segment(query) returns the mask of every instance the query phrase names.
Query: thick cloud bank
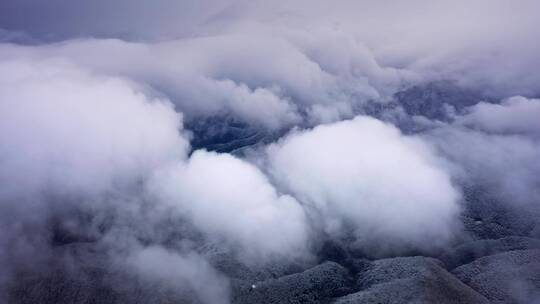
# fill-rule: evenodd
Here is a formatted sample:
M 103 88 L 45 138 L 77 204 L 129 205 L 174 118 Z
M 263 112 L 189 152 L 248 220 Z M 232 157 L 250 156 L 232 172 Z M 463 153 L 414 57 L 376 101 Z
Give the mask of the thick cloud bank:
M 301 257 L 307 253 L 307 226 L 303 209 L 293 197 L 278 194 L 268 180 L 255 166 L 229 155 L 203 151 L 195 151 L 186 164 L 182 163 L 157 173 L 152 182 L 153 191 L 166 203 L 184 213 L 192 220 L 194 225 L 213 237 L 220 237 L 236 247 L 240 247 L 246 258 L 260 260 L 263 256 L 280 255 Z
M 187 160 L 188 142 L 182 134 L 182 116 L 175 112 L 168 101 L 149 97 L 143 87 L 123 79 L 97 76 L 65 63 L 21 62 L 1 64 L 0 84 L 1 116 L 0 128 L 2 169 L 0 179 L 4 186 L 0 193 L 2 201 L 2 222 L 7 225 L 1 240 L 6 242 L 5 255 L 9 257 L 14 246 L 9 239 L 17 234 L 18 220 L 10 224 L 9 218 L 15 215 L 21 221 L 46 221 L 52 204 L 60 209 L 71 204 L 78 205 L 88 200 L 91 209 L 110 208 L 107 204 L 121 204 L 105 197 L 110 194 L 126 196 L 139 195 L 142 191 L 135 189 L 151 179 L 151 194 L 162 199 L 163 208 L 170 207 L 211 237 L 220 237 L 234 245 L 240 245 L 240 252 L 260 261 L 265 255 L 284 254 L 288 256 L 306 254 L 307 229 L 302 208 L 293 197 L 279 195 L 263 174 L 254 166 L 232 156 L 198 151 Z M 137 197 L 132 197 L 131 204 L 142 204 Z M 144 216 L 135 214 L 133 220 Z M 39 213 L 23 215 L 27 211 Z
M 444 244 L 452 235 L 458 210 L 459 191 L 455 189 L 432 149 L 420 139 L 402 135 L 398 129 L 369 117 L 358 117 L 353 120 L 320 126 L 308 131 L 294 133 L 268 149 L 271 172 L 278 180 L 300 199 L 320 213 L 326 231 L 333 235 L 341 235 L 345 229 L 350 229 L 359 246 L 378 246 L 375 240 L 384 239 L 388 250 L 410 245 L 422 248 Z
M 96 75 L 82 68 L 60 61 L 36 61 L 27 60 L 0 63 L 0 156 L 1 166 L 0 179 L 5 187 L 0 190 L 2 231 L 0 235 L 0 264 L 4 270 L 0 279 L 2 288 L 15 277 L 20 262 L 26 269 L 47 267 L 46 260 L 55 258 L 50 240 L 62 243 L 66 237 L 94 240 L 113 263 L 130 264 L 133 271 L 150 280 L 178 280 L 170 287 L 189 286 L 186 290 L 204 303 L 228 303 L 228 283 L 193 247 L 184 243 L 202 242 L 196 235 L 201 231 L 203 238 L 234 252 L 246 263 L 259 263 L 271 258 L 304 258 L 308 256 L 308 227 L 303 209 L 293 197 L 279 194 L 260 170 L 247 162 L 227 154 L 196 151 L 188 158 L 189 142 L 183 132 L 182 115 L 176 112 L 168 100 L 154 97 L 154 92 L 146 87 L 122 78 Z M 167 245 L 162 243 L 173 233 L 177 237 Z M 89 221 L 78 222 L 78 216 L 89 216 Z M 169 230 L 160 227 L 166 222 L 172 222 Z M 164 260 L 160 266 L 150 259 Z M 41 253 L 39 258 L 32 257 L 37 250 Z M 50 231 L 51 225 L 60 231 Z
M 536 68 L 539 64 L 538 21 L 540 9 L 538 1 L 525 0 L 517 4 L 502 0 L 455 1 L 436 3 L 426 0 L 415 0 L 402 3 L 386 0 L 375 3 L 366 0 L 312 1 L 260 1 L 230 0 L 224 1 L 160 0 L 151 2 L 118 0 L 112 1 L 101 0 L 92 2 L 59 0 L 45 2 L 34 0 L 5 0 L 0 5 L 0 27 L 12 32 L 35 36 L 38 41 L 56 41 L 71 38 L 118 38 L 135 41 L 188 41 L 196 36 L 218 42 L 217 48 L 210 46 L 197 48 L 204 53 L 211 49 L 218 51 L 233 48 L 235 52 L 249 57 L 261 47 L 278 56 L 280 44 L 288 43 L 326 72 L 339 77 L 342 84 L 352 80 L 357 86 L 362 78 L 381 91 L 386 91 L 402 81 L 408 80 L 411 73 L 428 80 L 436 78 L 453 78 L 467 85 L 480 88 L 503 97 L 519 94 L 531 96 L 539 94 Z M 234 67 L 238 73 L 252 64 L 249 60 Z M 230 35 L 240 35 L 241 40 L 226 40 Z M 259 64 L 266 64 L 266 60 L 260 59 Z M 165 59 L 154 56 L 151 60 Z
M 0 217 L 2 225 L 0 236 L 0 263 L 3 270 L 0 280 L 9 281 L 12 269 L 22 265 L 29 269 L 46 260 L 50 249 L 48 243 L 51 236 L 50 220 L 56 217 L 62 218 L 62 212 L 99 202 L 96 198 L 110 194 L 127 191 L 140 183 L 144 177 L 158 167 L 173 160 L 185 157 L 189 143 L 181 134 L 182 116 L 175 112 L 169 102 L 147 96 L 142 87 L 123 79 L 97 76 L 79 68 L 59 62 L 41 63 L 26 61 L 14 61 L 0 63 L 0 180 L 3 186 L 0 192 Z
M 128 81 L 117 78 L 95 76 L 83 70 L 64 64 L 50 64 L 30 62 L 10 62 L 0 64 L 0 136 L 2 143 L 0 150 L 2 165 L 0 179 L 3 185 L 2 197 L 13 194 L 35 195 L 44 192 L 71 194 L 88 194 L 109 190 L 111 185 L 122 186 L 127 180 L 135 181 L 157 167 L 174 159 L 185 157 L 189 143 L 181 136 L 182 116 L 174 111 L 168 101 L 147 97 L 142 88 Z
M 216 36 L 157 43 L 138 43 L 115 40 L 96 40 L 72 41 L 44 46 L 0 46 L 0 53 L 5 60 L 42 60 L 59 59 L 83 66 L 100 73 L 131 78 L 150 85 L 156 90 L 168 96 L 188 118 L 230 113 L 241 120 L 257 126 L 273 130 L 300 123 L 302 113 L 311 121 L 334 121 L 343 117 L 353 117 L 353 106 L 371 98 L 376 98 L 380 94 L 361 76 L 352 76 L 342 80 L 342 75 L 335 75 L 324 70 L 292 42 L 270 37 L 262 38 L 252 34 L 225 34 Z M 246 50 L 246 44 L 252 46 Z

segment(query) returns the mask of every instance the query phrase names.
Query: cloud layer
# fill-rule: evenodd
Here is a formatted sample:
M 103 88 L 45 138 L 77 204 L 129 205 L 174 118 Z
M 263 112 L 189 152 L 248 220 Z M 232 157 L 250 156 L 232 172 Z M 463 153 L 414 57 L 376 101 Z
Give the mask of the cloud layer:
M 64 64 L 43 64 L 32 62 L 11 62 L 0 64 L 1 112 L 0 133 L 3 143 L 0 151 L 3 169 L 0 178 L 6 187 L 1 191 L 32 195 L 44 192 L 57 192 L 70 194 L 89 193 L 111 190 L 110 186 L 116 184 L 120 186 L 129 180 L 135 181 L 162 164 L 175 159 L 185 157 L 190 143 L 180 134 L 182 127 L 182 116 L 175 112 L 168 101 L 147 97 L 143 88 L 124 79 L 95 76 L 79 68 Z
M 539 199 L 540 111 L 540 41 L 540 2 L 527 0 L 517 4 L 502 0 L 436 3 L 429 1 L 313 1 L 181 0 L 133 1 L 4 0 L 0 4 L 0 248 L 0 298 L 18 273 L 48 269 L 52 264 L 71 269 L 82 253 L 72 253 L 69 259 L 56 253 L 73 244 L 86 243 L 112 265 L 154 282 L 172 281 L 190 296 L 204 303 L 228 303 L 230 296 L 227 274 L 219 272 L 211 257 L 220 253 L 243 267 L 256 268 L 270 261 L 311 263 L 320 243 L 330 239 L 375 256 L 440 249 L 460 233 L 459 212 L 469 207 L 462 200 L 462 188 L 479 187 L 492 199 L 517 210 L 534 210 Z M 190 149 L 190 141 L 198 134 L 188 127 L 213 120 L 267 136 L 252 148 L 233 154 Z M 410 117 L 394 95 L 398 90 L 446 79 L 462 92 L 475 92 L 460 111 L 447 111 L 453 105 L 443 105 L 447 118 L 444 123 L 423 117 L 421 100 L 454 100 L 434 89 L 420 89 L 410 102 L 418 102 L 418 116 Z M 403 131 L 387 122 L 361 115 L 369 113 L 396 123 Z

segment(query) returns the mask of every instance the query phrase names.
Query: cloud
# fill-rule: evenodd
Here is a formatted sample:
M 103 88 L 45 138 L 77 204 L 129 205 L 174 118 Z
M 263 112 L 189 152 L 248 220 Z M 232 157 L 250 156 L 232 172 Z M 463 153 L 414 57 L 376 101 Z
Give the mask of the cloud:
M 481 103 L 469 108 L 466 115 L 456 117 L 455 123 L 437 128 L 426 134 L 426 139 L 436 144 L 447 157 L 461 167 L 461 171 L 454 174 L 468 184 L 486 188 L 492 197 L 510 207 L 518 208 L 534 206 L 540 198 L 538 188 L 540 172 L 540 167 L 536 159 L 540 152 L 540 143 L 538 137 L 540 126 L 537 118 L 540 113 L 539 109 L 540 101 L 517 96 L 504 100 L 499 104 Z
M 150 4 L 139 1 L 127 3 L 123 0 L 78 4 L 62 0 L 45 3 L 25 0 L 4 3 L 6 17 L 0 25 L 14 33 L 18 31 L 45 37 L 47 32 L 72 40 L 23 48 L 4 44 L 0 49 L 1 56 L 6 60 L 28 56 L 47 59 L 62 58 L 102 74 L 126 77 L 151 86 L 168 97 L 188 117 L 230 113 L 251 124 L 275 130 L 302 122 L 301 116 L 306 115 L 309 125 L 353 118 L 367 100 L 387 101 L 396 91 L 415 83 L 444 79 L 455 79 L 460 85 L 472 87 L 498 99 L 518 94 L 531 97 L 540 95 L 539 80 L 534 70 L 540 64 L 537 21 L 540 8 L 535 0 L 526 0 L 517 7 L 505 1 L 488 1 L 440 3 L 418 0 L 403 4 L 340 0 L 331 5 L 322 1 L 268 2 L 234 1 L 157 1 Z M 54 15 L 46 24 L 35 25 L 48 14 Z M 39 18 L 30 18 L 38 7 L 42 7 Z M 12 17 L 29 15 L 28 23 Z M 99 11 L 100 23 L 94 22 Z
M 275 179 L 305 204 L 312 207 L 318 213 L 326 231 L 334 236 L 346 234 L 350 226 L 354 239 L 360 247 L 398 251 L 410 245 L 425 249 L 443 244 L 451 238 L 459 209 L 459 192 L 452 184 L 449 176 L 432 149 L 419 138 L 403 135 L 394 127 L 368 117 L 357 117 L 353 120 L 318 126 L 312 130 L 295 132 L 268 148 L 269 169 Z
M 95 76 L 83 70 L 64 64 L 46 64 L 31 62 L 9 62 L 0 64 L 0 108 L 1 112 L 0 135 L 2 141 L 0 156 L 2 169 L 0 179 L 4 185 L 1 194 L 4 198 L 11 193 L 34 195 L 43 191 L 69 194 L 92 193 L 109 190 L 110 186 L 116 183 L 120 185 L 126 181 L 135 181 L 162 164 L 185 156 L 190 143 L 181 135 L 182 116 L 175 112 L 168 101 L 147 97 L 143 88 L 128 81 L 117 78 Z
M 157 281 L 165 286 L 172 287 L 177 293 L 180 289 L 187 293 L 192 292 L 199 301 L 204 304 L 223 304 L 230 303 L 229 284 L 228 280 L 214 269 L 206 260 L 194 253 L 183 255 L 174 252 L 168 251 L 160 247 L 149 247 L 143 249 L 128 257 L 126 263 L 145 279 Z M 184 297 L 187 295 L 179 295 Z
M 5 60 L 26 60 L 30 58 L 36 60 L 64 60 L 102 74 L 126 77 L 151 86 L 157 91 L 167 96 L 189 118 L 229 113 L 244 121 L 254 125 L 272 130 L 298 123 L 300 119 L 297 107 L 307 104 L 317 103 L 320 98 L 329 104 L 330 98 L 328 91 L 334 87 L 336 80 L 322 71 L 312 62 L 292 47 L 284 43 L 265 42 L 265 40 L 253 41 L 253 37 L 231 36 L 192 39 L 154 44 L 133 43 L 116 40 L 95 40 L 73 41 L 55 45 L 26 47 L 6 45 L 0 48 Z M 251 43 L 255 43 L 248 53 L 244 46 Z
M 78 0 L 73 1 L 65 0 L 51 0 L 46 3 L 34 0 L 8 0 L 0 3 L 0 12 L 1 27 L 11 30 L 19 30 L 27 32 L 44 40 L 56 40 L 77 37 L 116 37 L 120 36 L 135 39 L 164 39 L 181 35 L 190 35 L 200 26 L 215 14 L 230 4 L 233 0 L 206 0 L 202 1 L 190 0 L 158 0 L 150 3 L 144 0 L 98 0 L 90 2 Z
M 253 165 L 227 154 L 196 151 L 188 158 L 189 143 L 183 132 L 182 117 L 168 100 L 156 97 L 153 91 L 137 83 L 118 77 L 102 76 L 60 60 L 14 60 L 0 63 L 0 156 L 1 166 L 0 179 L 4 187 L 0 191 L 2 232 L 0 236 L 0 263 L 6 270 L 0 280 L 8 282 L 12 271 L 16 271 L 21 264 L 38 268 L 53 254 L 54 245 L 49 242 L 56 232 L 51 230 L 51 222 L 58 222 L 62 233 L 79 237 L 90 236 L 97 248 L 105 246 L 107 258 L 129 255 L 138 263 L 149 263 L 148 259 L 156 258 L 176 263 L 174 267 L 141 266 L 143 273 L 151 272 L 148 278 L 172 276 L 187 282 L 206 303 L 228 302 L 223 295 L 228 287 L 221 284 L 222 280 L 192 248 L 177 248 L 171 252 L 161 249 L 140 251 L 140 243 L 160 244 L 172 234 L 177 233 L 174 245 L 186 240 L 201 242 L 193 231 L 202 232 L 207 238 L 236 251 L 239 258 L 249 258 L 251 262 L 265 262 L 268 258 L 277 256 L 283 258 L 308 256 L 308 229 L 303 209 L 293 197 L 279 194 L 264 175 Z M 226 87 L 245 95 L 251 93 L 245 88 L 226 83 Z M 170 231 L 160 227 L 167 221 L 189 222 L 172 225 Z M 32 258 L 31 251 L 43 253 L 43 261 Z M 204 284 L 210 284 L 216 295 L 204 291 Z M 263 90 L 253 92 L 260 95 L 271 94 Z M 172 215 L 163 211 L 173 209 Z
M 255 166 L 227 154 L 221 154 L 200 150 L 194 152 L 187 163 L 182 163 L 158 172 L 151 182 L 151 189 L 163 202 L 193 221 L 193 225 L 212 238 L 220 238 L 233 247 L 241 249 L 239 253 L 252 260 L 261 261 L 276 255 L 283 257 L 303 257 L 307 254 L 308 230 L 304 211 L 297 201 L 291 196 L 278 194 L 266 177 Z
M 82 221 L 80 226 L 75 224 L 82 215 L 91 210 L 88 218 L 105 210 L 122 210 L 122 204 L 113 197 L 130 196 L 145 178 L 157 168 L 171 162 L 186 158 L 189 144 L 182 134 L 182 115 L 178 114 L 167 100 L 156 98 L 142 86 L 118 77 L 98 76 L 78 67 L 61 62 L 8 61 L 0 63 L 0 176 L 0 221 L 2 228 L 0 235 L 0 266 L 4 269 L 0 283 L 12 282 L 11 275 L 19 270 L 37 271 L 43 267 L 48 267 L 49 259 L 56 258 L 53 252 L 53 241 L 57 234 L 54 223 L 58 222 L 72 228 L 65 233 L 76 236 L 93 235 L 88 223 Z M 141 202 L 133 199 L 132 204 Z
M 540 134 L 540 99 L 528 99 L 520 96 L 516 96 L 504 100 L 498 104 L 482 102 L 470 108 L 468 114 L 458 120 L 459 123 L 487 132 L 507 134 L 523 134 L 536 135 Z
M 182 117 L 166 99 L 156 97 L 153 90 L 124 78 L 98 75 L 62 60 L 33 60 L 0 62 L 0 142 L 1 180 L 4 186 L 0 191 L 3 231 L 0 235 L 2 265 L 37 265 L 28 253 L 38 250 L 44 254 L 52 250 L 51 238 L 55 232 L 51 230 L 51 221 L 57 221 L 66 234 L 78 236 L 90 235 L 106 248 L 111 258 L 121 251 L 136 253 L 140 238 L 151 244 L 163 242 L 172 232 L 160 228 L 161 223 L 168 221 L 187 221 L 193 224 L 188 230 L 198 231 L 256 262 L 264 262 L 269 256 L 302 257 L 308 255 L 308 229 L 303 209 L 293 197 L 279 194 L 264 175 L 254 166 L 231 155 L 197 151 L 188 157 L 189 143 L 183 132 Z M 178 225 L 176 243 L 195 237 Z M 231 86 L 242 94 L 250 94 L 245 88 Z M 161 212 L 172 207 L 175 216 Z M 269 94 L 263 90 L 254 94 Z M 90 219 L 78 222 L 78 217 Z
M 3 231 L 0 235 L 2 265 L 38 265 L 28 253 L 36 251 L 52 253 L 51 239 L 56 232 L 51 230 L 51 223 L 58 222 L 62 233 L 79 237 L 90 235 L 92 240 L 106 247 L 110 259 L 121 252 L 136 253 L 142 238 L 149 244 L 159 244 L 172 233 L 159 225 L 167 221 L 190 222 L 171 226 L 178 229 L 175 244 L 198 236 L 196 231 L 255 262 L 264 262 L 269 257 L 305 257 L 308 253 L 308 229 L 303 209 L 293 197 L 279 194 L 264 175 L 254 166 L 230 155 L 196 151 L 188 158 L 189 142 L 183 132 L 182 115 L 175 111 L 172 104 L 147 87 L 124 78 L 99 75 L 61 59 L 0 61 L 0 142 L 1 180 L 4 186 L 0 191 Z M 256 94 L 272 102 L 273 95 L 263 89 L 252 91 L 225 81 L 223 87 L 240 95 Z M 179 254 L 193 253 L 193 249 L 180 249 Z M 174 216 L 162 212 L 172 207 Z
M 293 31 L 310 33 L 313 41 L 326 39 L 324 32 L 330 32 L 332 37 L 346 37 L 347 39 L 319 45 L 309 53 L 324 54 L 338 45 L 342 47 L 341 56 L 329 57 L 335 62 L 346 59 L 353 59 L 340 72 L 348 70 L 358 62 L 358 57 L 346 55 L 361 53 L 352 51 L 350 41 L 357 45 L 365 45 L 370 51 L 378 66 L 415 74 L 425 80 L 453 79 L 464 85 L 470 86 L 500 97 L 506 97 L 514 95 L 536 96 L 540 93 L 535 69 L 540 65 L 540 43 L 534 38 L 540 33 L 537 25 L 540 9 L 538 1 L 528 0 L 517 5 L 503 1 L 457 1 L 441 3 L 419 0 L 397 3 L 393 1 L 353 1 L 343 0 L 330 4 L 324 1 L 297 1 L 293 4 L 282 1 L 275 1 L 267 5 L 256 4 L 250 5 L 238 4 L 234 7 L 241 12 L 229 20 L 235 31 L 254 31 L 254 24 L 268 25 Z M 362 72 L 370 70 L 368 65 L 355 65 Z M 373 75 L 368 75 L 371 84 Z
M 107 247 L 107 258 L 127 258 L 141 275 L 157 280 L 179 280 L 208 304 L 228 298 L 226 281 L 203 258 L 208 245 L 236 251 L 243 262 L 306 257 L 321 229 L 333 239 L 353 240 L 354 246 L 382 254 L 441 247 L 457 233 L 460 193 L 453 181 L 485 187 L 498 199 L 529 207 L 538 201 L 539 171 L 536 159 L 540 152 L 538 140 L 540 44 L 538 40 L 540 11 L 538 1 L 526 0 L 516 4 L 504 0 L 436 3 L 425 0 L 413 0 L 406 3 L 339 0 L 335 2 L 309 1 L 186 0 L 128 1 L 7 0 L 0 3 L 0 182 L 0 266 L 6 269 L 0 278 L 4 283 L 22 265 L 47 264 L 59 228 L 91 237 L 92 245 Z M 454 123 L 435 122 L 415 117 L 409 123 L 423 123 L 421 135 L 405 135 L 391 125 L 358 115 L 366 104 L 380 103 L 381 117 L 406 117 L 399 107 L 383 112 L 394 93 L 415 84 L 446 79 L 455 80 L 459 87 L 470 87 L 500 104 L 482 102 L 453 117 Z M 208 118 L 227 119 L 231 118 L 276 135 L 292 130 L 288 135 L 248 159 L 201 150 L 192 151 L 182 122 Z M 43 253 L 43 261 L 32 257 L 35 251 Z
M 232 112 L 238 118 L 254 125 L 261 126 L 273 130 L 277 130 L 284 126 L 288 126 L 301 122 L 301 117 L 297 112 L 296 107 L 285 98 L 279 96 L 279 89 L 261 87 L 259 88 L 251 89 L 244 83 L 237 84 L 233 81 L 229 80 L 216 80 L 203 78 L 200 83 L 200 88 L 203 92 L 193 92 L 190 102 L 209 100 L 215 101 L 216 114 L 223 108 Z M 207 111 L 206 115 L 210 114 Z

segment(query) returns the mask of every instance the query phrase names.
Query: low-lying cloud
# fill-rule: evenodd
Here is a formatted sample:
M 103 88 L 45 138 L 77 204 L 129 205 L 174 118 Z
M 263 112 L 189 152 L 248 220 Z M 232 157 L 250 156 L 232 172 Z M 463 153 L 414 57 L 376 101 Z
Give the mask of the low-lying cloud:
M 122 186 L 127 180 L 136 181 L 164 163 L 186 156 L 189 143 L 182 135 L 182 116 L 174 111 L 170 102 L 145 95 L 144 88 L 125 79 L 98 76 L 64 63 L 14 62 L 0 63 L 0 91 L 1 109 L 0 136 L 3 142 L 0 152 L 3 169 L 0 176 L 3 186 L 2 195 L 38 195 L 43 192 L 58 192 L 64 194 L 88 194 L 110 190 L 112 185 Z
M 540 194 L 538 189 L 540 168 L 536 159 L 540 153 L 539 130 L 538 120 L 540 101 L 517 96 L 502 101 L 498 104 L 486 103 L 482 102 L 469 108 L 467 114 L 456 117 L 455 123 L 438 128 L 428 134 L 429 140 L 437 144 L 446 156 L 461 167 L 461 172 L 456 172 L 456 176 L 470 184 L 485 187 L 494 198 L 513 208 L 521 208 L 534 207 L 540 198 Z
M 444 244 L 452 238 L 459 209 L 459 191 L 453 185 L 441 161 L 430 146 L 419 138 L 402 135 L 397 128 L 368 117 L 358 117 L 353 120 L 319 126 L 311 130 L 293 133 L 268 149 L 270 170 L 274 178 L 319 215 L 326 231 L 335 237 L 346 233 L 349 228 L 359 247 L 389 247 L 383 249 L 394 250 L 405 247 L 427 248 Z M 384 246 L 375 241 L 385 239 Z
M 307 253 L 308 233 L 304 211 L 299 203 L 291 196 L 279 194 L 264 175 L 253 165 L 227 154 L 220 154 L 200 150 L 193 153 L 188 161 L 158 172 L 151 181 L 151 189 L 163 202 L 192 220 L 196 227 L 210 236 L 220 238 L 235 248 L 240 247 L 244 260 L 261 260 L 266 256 L 304 257 Z

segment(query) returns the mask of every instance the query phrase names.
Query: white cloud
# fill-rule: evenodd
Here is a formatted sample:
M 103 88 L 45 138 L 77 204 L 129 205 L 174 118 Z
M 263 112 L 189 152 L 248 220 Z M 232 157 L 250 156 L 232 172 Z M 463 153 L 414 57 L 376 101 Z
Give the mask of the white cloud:
M 344 233 L 343 229 L 352 227 L 354 236 L 361 247 L 388 247 L 383 249 L 398 250 L 408 245 L 426 249 L 443 244 L 451 238 L 459 209 L 458 202 L 460 196 L 431 148 L 420 139 L 403 135 L 394 127 L 368 117 L 358 117 L 353 120 L 319 126 L 311 130 L 293 133 L 268 149 L 270 170 L 276 180 L 290 191 L 301 201 L 313 207 L 320 212 L 326 231 L 336 236 Z
M 53 194 L 90 194 L 111 189 L 112 185 L 122 186 L 140 179 L 157 167 L 170 161 L 184 157 L 190 144 L 181 136 L 182 116 L 175 112 L 169 102 L 148 97 L 142 88 L 128 81 L 117 78 L 95 76 L 81 69 L 61 63 L 41 63 L 28 61 L 0 62 L 0 161 L 1 165 L 0 180 L 4 186 L 0 192 L 2 197 L 11 194 L 35 195 L 44 191 Z
M 122 1 L 116 3 L 103 19 L 103 24 L 109 24 L 111 29 L 97 30 L 94 24 L 60 17 L 56 21 L 81 26 L 80 38 L 75 32 L 67 36 L 80 39 L 28 47 L 5 44 L 0 45 L 0 56 L 4 60 L 23 59 L 27 57 L 47 59 L 60 58 L 102 74 L 126 77 L 151 86 L 171 99 L 187 117 L 229 112 L 250 123 L 274 130 L 300 122 L 299 113 L 307 113 L 309 122 L 314 124 L 352 118 L 356 109 L 369 99 L 386 100 L 396 91 L 415 82 L 451 78 L 461 84 L 504 97 L 519 94 L 531 96 L 540 94 L 536 67 L 540 64 L 537 21 L 540 10 L 537 1 L 527 0 L 518 5 L 499 0 L 487 2 L 483 0 L 473 3 L 432 3 L 425 0 L 415 0 L 404 4 L 341 0 L 331 5 L 323 1 L 267 2 L 230 1 L 226 4 L 207 0 L 208 10 L 201 10 L 202 4 L 180 3 L 182 13 L 189 6 L 193 15 L 186 19 L 170 16 L 160 0 L 152 5 L 136 2 L 124 13 L 138 15 L 148 11 L 158 15 L 161 9 L 165 18 L 111 18 L 116 14 L 123 14 Z M 88 39 L 94 35 L 109 37 L 125 37 L 112 29 L 117 27 L 129 29 L 134 37 L 154 37 L 148 40 Z M 58 6 L 56 14 L 81 14 L 86 17 L 85 12 L 67 3 L 53 3 Z M 190 26 L 169 27 L 164 25 L 188 21 Z M 58 26 L 51 29 L 59 32 L 72 26 Z
M 483 102 L 469 108 L 467 114 L 456 117 L 455 123 L 448 125 L 443 125 L 426 134 L 426 139 L 436 144 L 443 153 L 460 167 L 460 171 L 455 172 L 456 177 L 469 184 L 484 189 L 495 199 L 509 207 L 534 207 L 540 198 L 538 187 L 540 183 L 540 166 L 537 159 L 540 154 L 540 143 L 538 137 L 540 133 L 540 100 L 517 96 L 504 100 L 498 104 L 487 103 Z
M 524 134 L 540 135 L 540 99 L 528 99 L 520 96 L 516 96 L 505 100 L 498 104 L 482 102 L 470 108 L 470 112 L 466 115 L 458 119 L 458 123 L 464 124 L 468 126 L 488 132 L 518 134 Z
M 227 154 L 219 154 L 200 150 L 194 152 L 188 161 L 158 172 L 152 181 L 151 188 L 161 201 L 191 220 L 196 227 L 212 238 L 223 239 L 247 257 L 261 261 L 273 256 L 301 257 L 307 254 L 308 229 L 303 209 L 293 197 L 279 194 L 260 171 L 255 166 Z
M 117 40 L 93 40 L 71 41 L 59 44 L 27 47 L 4 45 L 0 47 L 0 52 L 5 60 L 25 60 L 29 58 L 37 60 L 65 60 L 92 70 L 101 74 L 126 77 L 150 85 L 156 90 L 166 95 L 188 116 L 209 116 L 224 112 L 230 112 L 246 122 L 270 129 L 276 129 L 296 123 L 300 120 L 296 105 L 324 102 L 329 103 L 331 98 L 328 92 L 335 87 L 336 79 L 327 74 L 292 46 L 278 40 L 259 39 L 255 37 L 230 35 L 205 38 L 187 39 L 161 43 L 134 43 Z M 244 46 L 252 44 L 248 52 Z

